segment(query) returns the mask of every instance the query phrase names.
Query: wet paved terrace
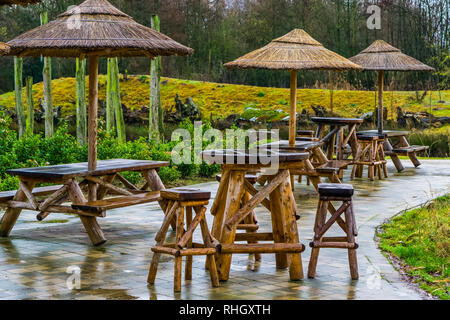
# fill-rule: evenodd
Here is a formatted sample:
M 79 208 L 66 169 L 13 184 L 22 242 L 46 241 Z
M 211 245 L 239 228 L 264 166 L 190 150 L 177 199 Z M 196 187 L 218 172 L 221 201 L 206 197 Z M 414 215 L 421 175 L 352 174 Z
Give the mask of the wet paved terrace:
M 204 268 L 205 257 L 194 257 L 193 280 L 182 284 L 182 292 L 178 294 L 173 293 L 173 257 L 162 256 L 155 285 L 151 286 L 145 283 L 152 254 L 150 248 L 155 244 L 154 237 L 163 220 L 163 214 L 157 204 L 144 205 L 110 211 L 105 219 L 99 221 L 109 241 L 99 248 L 91 246 L 78 217 L 56 214 L 49 216 L 47 223 L 36 222 L 34 212 L 23 212 L 10 238 L 0 238 L 0 299 L 259 299 L 422 299 L 427 297 L 400 279 L 399 274 L 379 251 L 374 240 L 375 228 L 400 211 L 420 204 L 450 191 L 450 161 L 424 161 L 420 169 L 411 169 L 411 163 L 404 161 L 408 168 L 399 175 L 389 161 L 389 180 L 370 182 L 367 178 L 355 180 L 355 210 L 359 231 L 358 259 L 360 279 L 356 282 L 350 279 L 346 250 L 334 249 L 322 249 L 320 253 L 316 279 L 306 279 L 291 283 L 287 270 L 276 270 L 274 255 L 264 255 L 261 263 L 256 264 L 246 255 L 233 255 L 230 280 L 213 289 Z M 313 226 L 318 197 L 312 186 L 296 184 L 295 196 L 302 216 L 298 222 L 300 239 L 308 248 L 302 255 L 304 271 L 306 275 L 310 252 L 309 243 L 313 234 Z M 269 213 L 263 208 L 258 208 L 257 212 L 262 232 L 270 230 Z M 69 267 L 80 270 L 80 288 L 69 289 L 67 283 L 73 283 Z M 213 182 L 197 186 L 215 193 L 219 184 Z M 349 181 L 347 172 L 345 182 Z M 211 216 L 208 224 L 212 225 Z

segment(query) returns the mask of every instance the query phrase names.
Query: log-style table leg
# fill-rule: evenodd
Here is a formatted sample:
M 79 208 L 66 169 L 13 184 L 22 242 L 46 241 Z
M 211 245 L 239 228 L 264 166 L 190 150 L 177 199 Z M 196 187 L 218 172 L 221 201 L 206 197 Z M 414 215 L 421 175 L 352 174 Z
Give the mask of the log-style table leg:
M 23 209 L 13 208 L 8 208 L 4 214 L 0 222 L 0 235 L 3 237 L 8 237 Z M 24 192 L 20 187 L 12 200 L 15 201 L 26 201 L 27 197 Z M 35 183 L 30 181 L 26 182 L 22 181 L 23 184 L 27 186 L 31 192 L 34 187 Z
M 299 242 L 298 228 L 297 223 L 295 217 L 295 212 L 291 212 L 291 207 L 296 206 L 294 197 L 291 186 L 289 182 L 290 181 L 286 181 L 278 187 L 281 198 L 282 209 L 279 214 L 284 215 L 285 228 L 286 240 L 287 243 L 298 244 Z M 304 278 L 301 254 L 299 253 L 288 254 L 290 278 L 292 281 L 299 280 Z
M 417 157 L 415 153 L 409 153 L 408 156 L 413 164 L 416 168 L 422 165 L 421 164 L 421 163 Z M 400 136 L 402 137 L 399 137 L 402 147 L 410 147 L 410 145 L 405 136 Z
M 404 167 L 402 164 L 401 160 L 399 158 L 396 154 L 390 154 L 390 156 L 398 172 L 400 172 L 404 171 L 405 168 Z M 389 152 L 393 150 L 393 148 L 389 139 L 390 138 L 386 138 L 384 145 L 385 150 Z
M 153 170 L 143 171 L 142 173 L 151 191 L 159 191 L 164 190 L 166 189 L 157 172 L 155 169 L 151 169 Z M 160 199 L 159 204 L 163 212 L 167 212 L 168 201 L 166 200 L 161 200 Z M 171 222 L 171 224 L 172 230 L 176 230 L 176 222 L 174 218 Z
M 245 171 L 231 171 L 225 207 L 224 213 L 227 213 L 225 218 L 223 213 L 221 218 L 216 212 L 216 219 L 224 218 L 227 220 L 234 216 L 240 208 L 240 201 L 242 198 L 244 191 Z M 228 281 L 231 264 L 232 256 L 231 254 L 220 254 L 217 260 L 217 267 L 219 275 L 219 279 L 222 281 Z M 221 244 L 233 244 L 236 232 L 236 228 L 229 230 L 223 227 L 223 219 L 222 221 L 222 234 L 219 240 Z M 212 234 L 215 238 L 216 235 Z
M 286 239 L 285 237 L 286 233 L 285 226 L 286 225 L 284 212 L 283 208 L 281 188 L 278 186 L 270 195 L 271 215 L 274 243 L 286 243 Z M 277 269 L 284 269 L 288 267 L 288 261 L 286 253 L 275 253 L 276 265 Z M 269 182 L 273 180 L 274 177 L 269 177 Z
M 101 245 L 107 241 L 97 221 L 96 217 L 81 216 L 80 214 L 80 219 L 86 230 L 90 239 L 95 246 Z M 69 184 L 69 189 L 68 191 L 71 202 L 75 204 L 78 203 L 83 203 L 87 202 L 85 198 L 81 189 L 75 180 L 72 180 Z

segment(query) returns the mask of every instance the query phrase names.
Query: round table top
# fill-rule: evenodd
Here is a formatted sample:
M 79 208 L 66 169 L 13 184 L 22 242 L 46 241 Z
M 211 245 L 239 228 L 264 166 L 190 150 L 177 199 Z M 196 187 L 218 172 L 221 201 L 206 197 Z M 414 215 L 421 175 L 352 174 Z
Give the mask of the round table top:
M 295 147 L 291 147 L 288 140 L 282 140 L 270 143 L 261 145 L 262 148 L 276 146 L 280 151 L 299 152 L 306 152 L 311 150 L 320 146 L 321 144 L 320 142 L 310 141 L 296 141 L 295 143 Z
M 258 148 L 260 149 L 244 150 L 221 149 L 219 150 L 209 150 L 202 152 L 202 159 L 211 164 L 240 165 L 246 164 L 255 165 L 267 165 L 272 163 L 293 162 L 303 161 L 309 158 L 309 153 L 305 152 L 290 152 L 279 150 L 274 151 L 269 148 Z
M 363 119 L 355 118 L 347 118 L 327 117 L 311 117 L 311 121 L 316 122 L 314 123 L 328 124 L 332 124 L 337 125 L 341 124 L 345 125 L 350 124 L 361 124 L 365 121 Z

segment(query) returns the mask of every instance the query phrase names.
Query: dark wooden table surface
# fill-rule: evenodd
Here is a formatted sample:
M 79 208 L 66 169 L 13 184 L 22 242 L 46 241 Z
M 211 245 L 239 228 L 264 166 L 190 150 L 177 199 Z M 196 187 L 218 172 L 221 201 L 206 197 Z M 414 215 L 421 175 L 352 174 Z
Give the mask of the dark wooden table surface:
M 68 179 L 74 177 L 97 176 L 102 176 L 127 171 L 140 171 L 144 170 L 157 169 L 162 167 L 169 166 L 168 162 L 151 161 L 141 160 L 117 159 L 105 160 L 98 161 L 96 171 L 88 171 L 88 162 L 82 163 L 64 164 L 60 165 L 40 167 L 7 170 L 8 174 L 17 176 L 40 179 L 44 180 L 49 179 Z
M 332 125 L 342 125 L 357 124 L 361 124 L 365 121 L 364 120 L 359 118 L 348 118 L 328 117 L 311 117 L 311 121 L 315 123 L 318 123 Z
M 405 131 L 387 130 L 383 130 L 383 134 L 387 136 L 385 137 L 397 137 L 406 136 L 410 134 L 410 131 Z M 378 130 L 367 130 L 365 131 L 358 131 L 358 134 L 378 134 Z

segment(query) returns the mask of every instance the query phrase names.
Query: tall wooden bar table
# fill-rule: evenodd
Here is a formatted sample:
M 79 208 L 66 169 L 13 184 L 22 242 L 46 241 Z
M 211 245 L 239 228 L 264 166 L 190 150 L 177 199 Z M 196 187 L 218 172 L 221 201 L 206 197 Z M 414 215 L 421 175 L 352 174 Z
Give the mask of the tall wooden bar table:
M 358 145 L 356 134 L 357 126 L 363 123 L 363 119 L 353 118 L 340 118 L 318 117 L 312 117 L 311 121 L 318 124 L 318 126 L 315 137 L 324 143 L 325 145 L 327 157 L 330 160 L 334 160 L 334 156 L 336 153 L 336 160 L 344 160 L 344 153 L 346 145 L 350 144 L 352 151 L 353 158 L 357 157 Z M 327 126 L 331 127 L 329 132 L 325 137 L 325 130 Z M 348 133 L 345 135 L 345 128 L 348 128 Z
M 299 280 L 303 278 L 303 271 L 301 255 L 305 248 L 299 241 L 298 230 L 295 216 L 296 206 L 290 180 L 290 169 L 300 161 L 306 160 L 310 157 L 308 153 L 267 152 L 268 156 L 264 156 L 265 152 L 257 153 L 235 150 L 217 150 L 203 152 L 203 159 L 212 164 L 222 164 L 222 177 L 216 197 L 211 209 L 214 220 L 211 234 L 221 243 L 221 250 L 217 260 L 217 266 L 220 280 L 225 281 L 229 279 L 232 258 L 232 254 L 275 254 L 277 268 L 282 269 L 289 267 L 290 280 Z M 272 233 L 253 233 L 240 234 L 237 240 L 236 235 L 237 227 L 260 203 L 271 212 L 272 226 Z M 245 174 L 249 172 L 261 172 L 272 166 L 268 161 L 278 161 L 278 165 L 273 166 L 271 172 L 265 172 L 268 177 L 268 183 L 259 191 L 245 179 Z M 241 207 L 241 200 L 245 191 L 254 196 Z M 264 244 L 258 243 L 238 244 L 234 241 L 273 241 L 273 243 Z

